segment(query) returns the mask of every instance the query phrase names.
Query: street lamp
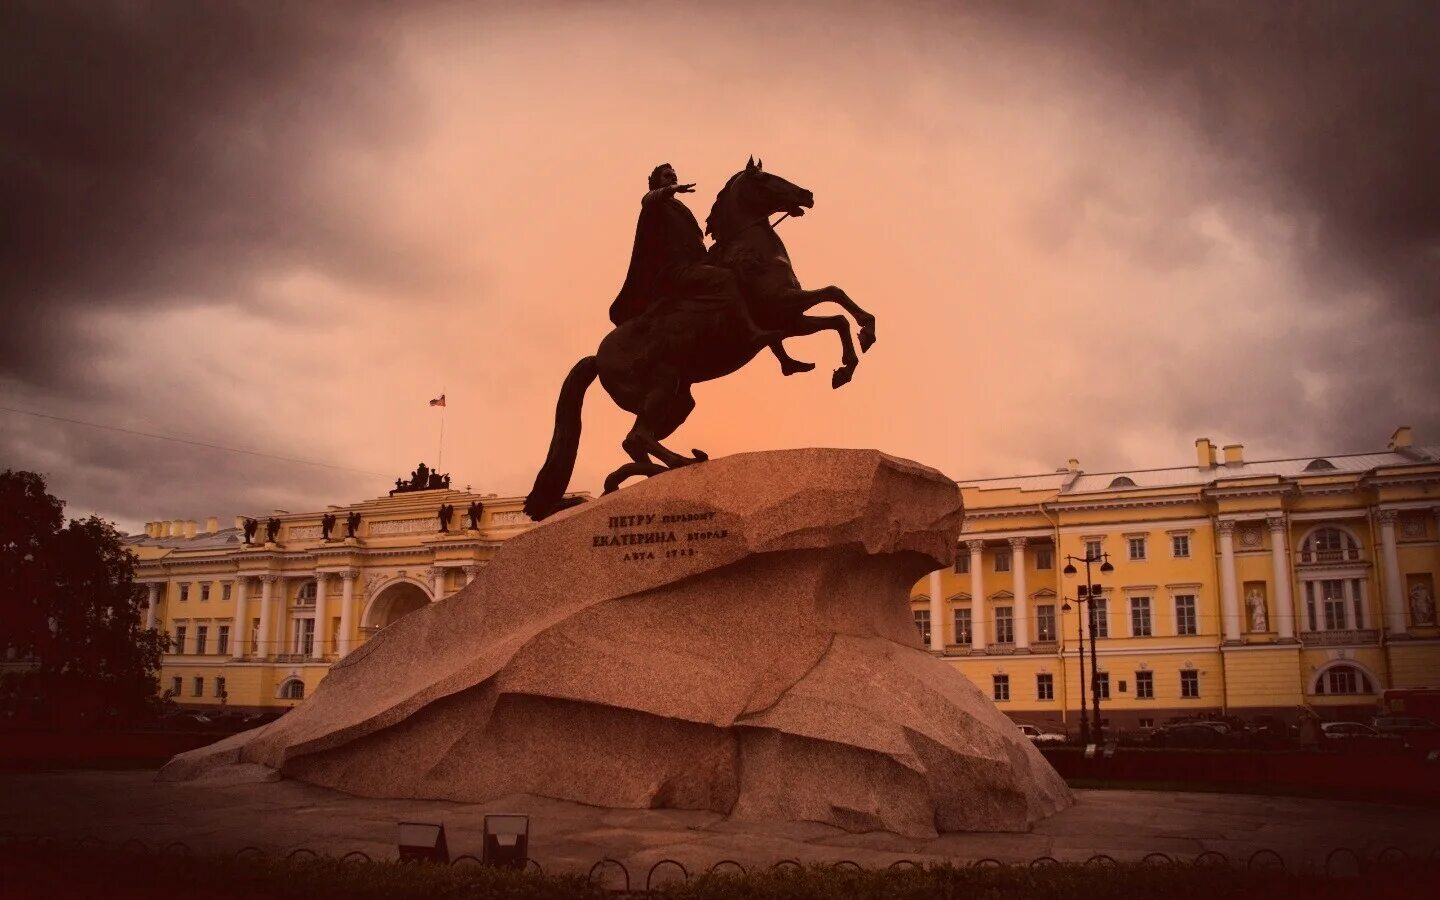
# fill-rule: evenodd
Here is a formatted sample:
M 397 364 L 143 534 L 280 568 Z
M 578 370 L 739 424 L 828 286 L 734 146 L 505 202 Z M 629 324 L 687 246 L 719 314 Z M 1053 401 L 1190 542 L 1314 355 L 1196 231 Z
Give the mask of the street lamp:
M 1086 583 L 1077 587 L 1077 602 L 1083 606 L 1088 605 L 1091 664 L 1091 697 L 1093 705 L 1094 738 L 1096 743 L 1103 742 L 1103 728 L 1101 723 L 1098 663 L 1095 639 L 1096 622 L 1094 604 L 1102 598 L 1103 588 L 1092 581 L 1091 564 L 1099 562 L 1099 572 L 1106 575 L 1114 570 L 1107 553 L 1092 554 L 1088 548 L 1085 557 L 1066 556 L 1067 563 L 1062 572 L 1069 577 L 1078 574 L 1074 562 L 1083 562 L 1086 570 Z M 1090 728 L 1085 706 L 1085 681 L 1084 666 L 1085 620 L 1086 616 L 1082 615 L 1079 622 L 1080 643 L 1078 655 L 1080 670 L 1081 706 L 1081 735 L 1082 743 L 1090 744 Z

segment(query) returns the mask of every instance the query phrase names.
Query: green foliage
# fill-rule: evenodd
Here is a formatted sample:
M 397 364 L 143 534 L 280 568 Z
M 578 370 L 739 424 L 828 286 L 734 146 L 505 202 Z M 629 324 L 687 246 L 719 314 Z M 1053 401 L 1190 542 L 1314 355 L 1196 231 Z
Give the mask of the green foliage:
M 154 704 L 164 636 L 142 629 L 141 596 L 134 580 L 134 559 L 111 524 L 95 517 L 63 523 L 63 503 L 47 492 L 44 478 L 34 472 L 0 472 L 0 653 L 12 661 L 0 687 L 0 715 L 7 721 L 89 724 L 125 719 L 145 713 Z

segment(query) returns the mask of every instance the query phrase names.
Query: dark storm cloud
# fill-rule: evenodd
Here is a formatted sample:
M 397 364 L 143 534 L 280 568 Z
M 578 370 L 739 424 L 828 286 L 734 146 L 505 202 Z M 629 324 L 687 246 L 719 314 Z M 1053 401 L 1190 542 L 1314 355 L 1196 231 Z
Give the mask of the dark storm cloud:
M 82 371 L 74 362 L 100 353 L 74 319 L 88 310 L 176 302 L 238 302 L 248 281 L 263 270 L 293 263 L 344 269 L 348 277 L 382 281 L 400 276 L 362 223 L 342 220 L 317 201 L 313 179 L 331 142 L 357 143 L 383 153 L 377 118 L 396 114 L 392 40 L 385 16 L 368 4 L 121 2 L 7 2 L 0 11 L 0 305 L 7 321 L 0 333 L 0 378 L 53 387 Z
M 1304 225 L 1313 222 L 1312 250 L 1303 261 L 1319 284 L 1382 288 L 1396 314 L 1418 316 L 1433 330 L 1440 282 L 1440 99 L 1440 5 L 1430 1 L 1373 3 L 1272 0 L 1265 2 L 1151 2 L 1112 0 L 1100 3 L 1008 3 L 995 9 L 1011 26 L 1062 45 L 1087 47 L 1124 93 L 1149 106 L 1171 110 L 1187 118 L 1250 190 Z

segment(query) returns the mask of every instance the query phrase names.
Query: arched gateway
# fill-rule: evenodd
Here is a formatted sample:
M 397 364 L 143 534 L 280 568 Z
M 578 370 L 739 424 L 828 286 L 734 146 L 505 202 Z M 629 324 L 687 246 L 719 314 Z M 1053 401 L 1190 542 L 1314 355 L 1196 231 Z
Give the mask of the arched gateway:
M 393 582 L 380 590 L 366 608 L 362 622 L 362 629 L 368 633 L 373 633 L 392 624 L 400 618 L 426 606 L 431 602 L 430 594 L 419 583 L 401 579 Z

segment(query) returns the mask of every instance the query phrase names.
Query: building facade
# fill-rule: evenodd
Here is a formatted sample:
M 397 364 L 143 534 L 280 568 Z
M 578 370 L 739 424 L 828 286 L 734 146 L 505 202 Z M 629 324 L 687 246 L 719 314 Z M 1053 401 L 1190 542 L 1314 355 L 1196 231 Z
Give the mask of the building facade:
M 1090 597 L 1080 602 L 1086 578 L 1101 586 L 1092 608 L 1103 722 L 1112 730 L 1163 724 L 1166 719 L 1197 714 L 1294 717 L 1306 706 L 1327 719 L 1373 714 L 1381 691 L 1393 687 L 1440 687 L 1440 637 L 1435 608 L 1436 575 L 1440 572 L 1440 447 L 1413 448 L 1409 428 L 1400 428 L 1382 453 L 1247 462 L 1240 444 L 1217 448 L 1207 439 L 1197 440 L 1194 466 L 1089 474 L 1074 461 L 1055 473 L 962 482 L 965 522 L 957 564 L 916 584 L 911 600 L 917 626 L 932 652 L 960 670 L 1016 720 L 1076 733 L 1080 706 L 1079 628 L 1091 629 Z M 1091 663 L 1087 645 L 1085 689 L 1089 692 Z M 1101 558 L 1114 570 L 1100 574 Z
M 202 529 L 196 521 L 153 522 L 126 543 L 138 558 L 136 579 L 147 592 L 146 625 L 170 634 L 171 649 L 162 660 L 161 688 L 183 707 L 256 710 L 294 705 L 312 692 L 333 663 L 401 616 L 451 595 L 472 580 L 505 540 L 532 525 L 521 509 L 524 500 L 452 490 L 422 478 L 413 486 L 400 481 L 390 496 L 321 512 L 294 514 L 280 510 L 265 518 L 255 517 L 248 543 L 244 516 L 225 529 L 212 516 Z
M 1386 688 L 1440 687 L 1440 637 L 1434 592 L 1440 569 L 1440 447 L 1413 448 L 1409 429 L 1401 428 L 1383 452 L 1249 462 L 1238 444 L 1219 448 L 1200 438 L 1193 466 L 1088 474 L 1075 461 L 1052 473 L 960 482 L 966 513 L 956 564 L 917 583 L 910 599 L 922 643 L 973 681 L 1013 718 L 1059 731 L 1078 732 L 1081 687 L 1078 630 L 1093 615 L 1103 719 L 1111 730 L 1162 724 L 1167 718 L 1197 714 L 1294 717 L 1307 706 L 1328 718 L 1366 717 Z M 242 518 L 223 530 L 216 522 L 154 522 L 129 542 L 149 597 L 147 624 L 170 634 L 173 650 L 164 657 L 161 687 L 183 706 L 254 709 L 292 705 L 313 691 L 333 663 L 399 617 L 454 593 L 474 578 L 504 541 L 532 526 L 516 499 L 400 481 L 390 496 L 324 512 L 271 515 L 247 542 Z M 1097 600 L 1080 603 L 1079 587 L 1098 583 Z M 1102 557 L 1115 569 L 1101 575 Z

